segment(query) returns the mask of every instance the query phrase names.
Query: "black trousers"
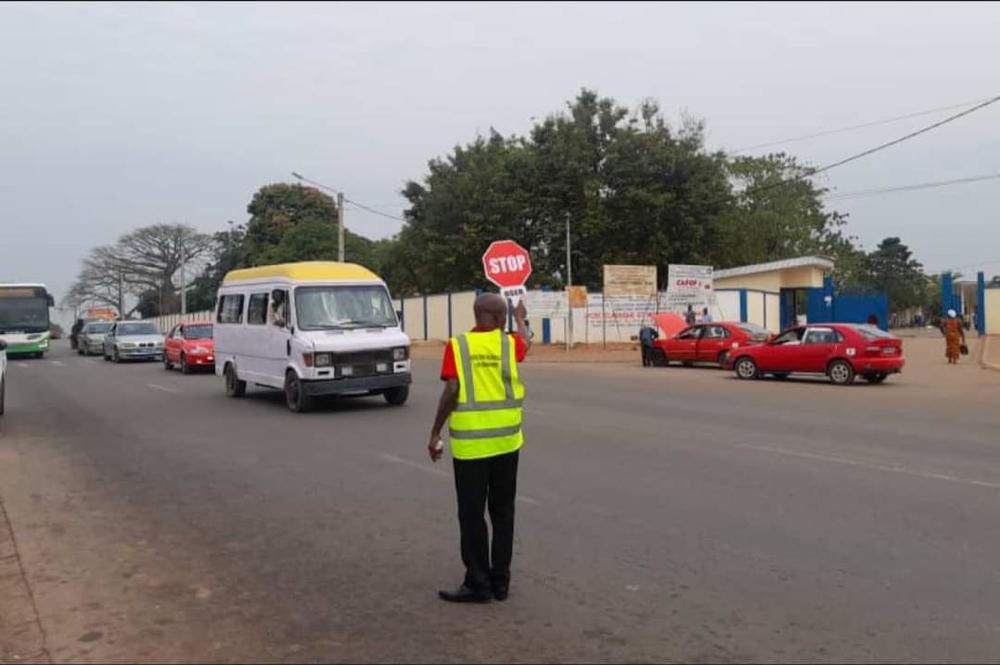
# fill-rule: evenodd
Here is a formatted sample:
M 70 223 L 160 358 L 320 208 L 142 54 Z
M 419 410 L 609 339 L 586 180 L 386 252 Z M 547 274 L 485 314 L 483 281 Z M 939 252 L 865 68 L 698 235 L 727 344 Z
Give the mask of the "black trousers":
M 461 556 L 466 569 L 465 583 L 470 589 L 481 590 L 499 587 L 504 588 L 509 585 L 513 545 L 516 487 L 519 450 L 508 454 L 476 460 L 453 460 L 461 537 Z M 493 531 L 492 549 L 483 512 L 488 508 Z
M 653 365 L 653 347 L 651 346 L 641 345 L 642 359 L 642 364 L 645 368 Z

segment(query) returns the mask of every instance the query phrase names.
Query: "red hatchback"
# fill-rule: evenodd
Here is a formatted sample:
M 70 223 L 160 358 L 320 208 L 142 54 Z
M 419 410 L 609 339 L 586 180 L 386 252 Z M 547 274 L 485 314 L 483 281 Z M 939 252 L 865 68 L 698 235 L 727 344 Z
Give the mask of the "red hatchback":
M 690 326 L 671 338 L 654 340 L 653 358 L 654 364 L 663 365 L 673 362 L 688 364 L 699 362 L 723 365 L 726 359 L 734 350 L 768 341 L 772 336 L 767 330 L 754 324 L 735 322 L 712 322 Z
M 167 337 L 165 344 L 164 363 L 165 369 L 170 370 L 175 365 L 179 366 L 182 372 L 186 374 L 197 368 L 214 369 L 215 360 L 213 336 L 213 324 L 202 322 L 195 323 L 191 322 L 180 324 L 174 327 Z
M 825 374 L 836 385 L 849 385 L 860 375 L 871 384 L 883 383 L 889 375 L 901 372 L 905 363 L 902 354 L 902 341 L 874 326 L 846 324 L 814 324 L 789 329 L 767 344 L 740 350 L 729 357 L 726 363 L 727 369 L 734 369 L 740 379 L 751 380 L 766 374 L 782 380 L 793 373 Z

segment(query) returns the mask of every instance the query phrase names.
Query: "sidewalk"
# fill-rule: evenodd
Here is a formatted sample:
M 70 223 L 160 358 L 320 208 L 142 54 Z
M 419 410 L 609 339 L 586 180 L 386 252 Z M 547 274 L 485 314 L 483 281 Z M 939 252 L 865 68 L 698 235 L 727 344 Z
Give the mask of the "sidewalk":
M 26 581 L 14 538 L 6 512 L 0 498 L 0 663 L 46 663 L 50 662 L 45 646 L 44 636 L 30 591 Z
M 1000 371 L 1000 341 L 994 335 L 981 338 L 982 349 L 980 359 L 981 365 L 985 368 Z

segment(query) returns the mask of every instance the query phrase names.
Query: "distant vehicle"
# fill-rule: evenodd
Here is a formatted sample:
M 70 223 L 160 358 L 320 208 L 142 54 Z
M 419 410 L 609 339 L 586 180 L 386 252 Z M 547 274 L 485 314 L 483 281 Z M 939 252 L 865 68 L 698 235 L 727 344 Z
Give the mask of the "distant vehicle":
M 91 321 L 86 323 L 78 334 L 77 339 L 77 350 L 79 355 L 96 355 L 102 353 L 104 339 L 113 324 L 105 321 Z
M 0 338 L 7 343 L 7 352 L 9 356 L 26 355 L 41 358 L 49 350 L 51 324 L 49 310 L 54 304 L 53 297 L 42 284 L 26 284 L 0 283 Z
M 737 349 L 769 341 L 773 337 L 768 330 L 755 324 L 738 322 L 712 322 L 690 326 L 671 338 L 654 340 L 653 359 L 655 365 L 666 365 L 673 361 L 688 364 L 697 362 L 724 365 L 727 356 Z
M 112 322 L 116 321 L 118 317 L 116 311 L 111 308 L 95 308 L 86 310 L 83 314 L 83 318 L 86 320 L 98 320 Z
M 727 369 L 734 369 L 739 379 L 750 380 L 767 374 L 782 380 L 794 373 L 822 374 L 838 385 L 850 385 L 858 375 L 873 384 L 881 384 L 892 374 L 901 372 L 905 363 L 902 353 L 902 340 L 871 325 L 839 324 L 814 324 L 791 328 L 766 344 L 740 349 L 731 353 L 726 363 Z
M 138 321 L 122 321 L 113 324 L 105 336 L 103 343 L 103 356 L 106 361 L 113 361 L 117 363 L 128 360 L 147 360 L 162 361 L 164 352 L 164 343 L 163 336 L 153 323 Z
M 316 397 L 332 395 L 382 395 L 391 406 L 403 405 L 408 397 L 411 377 L 409 337 L 402 331 L 386 285 L 377 275 L 358 265 L 334 262 L 303 262 L 232 271 L 226 275 L 218 293 L 215 329 L 216 373 L 225 377 L 226 392 L 233 397 L 243 397 L 248 382 L 284 391 L 288 408 L 295 412 L 308 411 Z
M 164 360 L 165 369 L 169 371 L 176 365 L 180 367 L 182 373 L 187 374 L 198 368 L 214 369 L 215 362 L 213 334 L 213 324 L 202 322 L 189 322 L 179 324 L 172 329 L 168 335 L 165 343 Z
M 60 340 L 63 336 L 63 327 L 57 324 L 53 324 L 50 329 L 50 340 Z
M 0 416 L 4 415 L 5 405 L 6 369 L 7 365 L 7 359 L 6 352 L 7 344 L 4 340 L 0 340 Z

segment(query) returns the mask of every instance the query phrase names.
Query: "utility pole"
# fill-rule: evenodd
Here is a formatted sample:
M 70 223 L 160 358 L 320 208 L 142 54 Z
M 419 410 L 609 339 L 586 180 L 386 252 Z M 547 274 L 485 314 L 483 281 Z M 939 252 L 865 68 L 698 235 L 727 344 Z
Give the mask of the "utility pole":
M 570 215 L 567 213 L 566 220 L 566 293 L 568 309 L 567 328 L 568 330 L 566 344 L 567 351 L 571 349 L 572 345 L 573 331 L 573 309 L 570 303 L 570 289 L 572 285 L 571 250 L 571 230 Z
M 124 317 L 124 270 L 119 267 L 118 276 L 118 309 L 119 307 L 118 317 L 121 321 Z
M 338 254 L 338 262 L 345 262 L 345 250 L 344 213 L 344 196 L 343 192 L 337 192 L 337 210 Z
M 345 252 L 344 209 L 345 197 L 343 192 L 314 181 L 309 179 L 298 173 L 293 171 L 291 175 L 301 182 L 305 182 L 322 189 L 335 193 L 337 197 L 337 224 L 338 246 L 338 261 L 345 262 Z
M 186 303 L 186 250 L 184 242 L 184 236 L 182 231 L 181 235 L 180 252 L 181 260 L 180 264 L 181 288 L 181 315 L 183 319 L 187 312 Z

